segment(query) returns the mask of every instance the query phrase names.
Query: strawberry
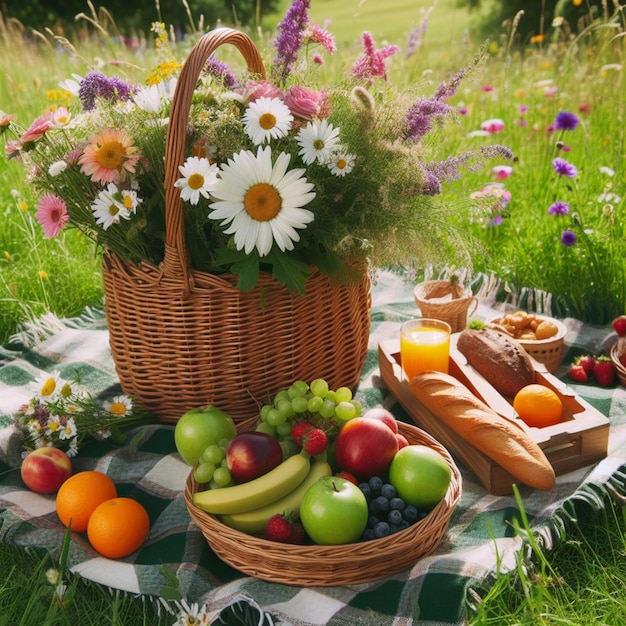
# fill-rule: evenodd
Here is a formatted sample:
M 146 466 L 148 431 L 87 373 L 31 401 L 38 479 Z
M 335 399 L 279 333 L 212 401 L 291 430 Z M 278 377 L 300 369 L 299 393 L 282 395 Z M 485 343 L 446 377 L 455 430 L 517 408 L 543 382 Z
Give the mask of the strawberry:
M 304 528 L 302 524 L 298 521 L 291 522 L 291 533 L 286 542 L 292 544 L 303 544 L 306 536 Z
M 626 336 L 626 315 L 621 315 L 612 321 L 612 326 L 615 332 L 621 337 Z
M 575 364 L 580 365 L 585 371 L 588 375 L 592 375 L 595 365 L 595 358 L 591 355 L 584 355 L 576 358 L 575 360 Z
M 610 386 L 615 383 L 616 375 L 616 371 L 615 366 L 609 358 L 605 356 L 596 357 L 596 363 L 594 369 L 593 374 L 598 384 L 602 386 Z
M 570 378 L 575 382 L 580 383 L 588 383 L 589 377 L 587 372 L 583 366 L 575 362 L 570 368 L 568 374 Z
M 355 476 L 351 473 L 346 471 L 342 471 L 336 474 L 339 477 L 349 481 L 356 485 L 360 484 L 359 483 L 359 482 Z
M 308 454 L 312 456 L 316 456 L 324 452 L 328 444 L 328 438 L 325 432 L 318 428 L 314 428 L 305 434 L 303 441 L 303 450 Z
M 273 541 L 286 542 L 290 537 L 292 533 L 292 524 L 283 514 L 274 514 L 268 521 L 266 525 L 265 534 L 266 538 Z
M 291 431 L 291 436 L 293 440 L 297 446 L 302 447 L 303 443 L 303 439 L 306 434 L 315 427 L 309 422 L 305 421 L 303 422 L 297 422 L 293 424 Z

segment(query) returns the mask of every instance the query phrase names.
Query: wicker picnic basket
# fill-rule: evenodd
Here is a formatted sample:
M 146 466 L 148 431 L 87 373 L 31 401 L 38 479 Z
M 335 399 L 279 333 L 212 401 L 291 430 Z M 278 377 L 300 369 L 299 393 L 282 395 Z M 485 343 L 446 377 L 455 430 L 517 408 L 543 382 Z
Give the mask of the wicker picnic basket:
M 467 318 L 475 312 L 479 301 L 468 289 L 458 297 L 453 296 L 453 284 L 448 280 L 431 280 L 418 284 L 414 290 L 414 297 L 423 317 L 436 319 L 446 322 L 450 325 L 452 333 L 461 332 L 467 325 Z
M 414 426 L 399 421 L 399 431 L 406 436 L 410 444 L 421 444 L 431 447 L 443 455 L 452 470 L 451 484 L 443 500 L 423 519 L 405 530 L 377 540 L 332 546 L 314 545 L 294 545 L 271 541 L 234 530 L 206 512 L 193 505 L 192 498 L 198 487 L 191 471 L 187 480 L 184 496 L 190 515 L 198 526 L 213 552 L 225 562 L 241 572 L 266 581 L 301 586 L 338 586 L 365 583 L 389 576 L 411 568 L 420 559 L 434 552 L 445 536 L 452 515 L 460 499 L 462 490 L 462 475 L 448 451 L 426 432 Z M 243 428 L 253 428 L 254 422 L 248 422 Z
M 365 265 L 356 267 L 358 280 L 339 284 L 313 267 L 303 295 L 292 294 L 269 275 L 262 275 L 256 288 L 245 293 L 237 289 L 237 276 L 230 274 L 211 274 L 192 269 L 185 239 L 182 200 L 174 185 L 185 156 L 186 125 L 197 80 L 210 55 L 223 44 L 232 44 L 240 51 L 251 73 L 264 77 L 266 73 L 259 52 L 248 35 L 225 27 L 205 34 L 192 49 L 181 71 L 172 103 L 165 155 L 165 215 L 166 235 L 164 259 L 158 267 L 147 264 L 132 264 L 110 252 L 104 255 L 103 274 L 106 311 L 112 355 L 123 391 L 163 422 L 174 423 L 189 409 L 211 403 L 230 414 L 237 423 L 249 417 L 258 409 L 254 401 L 265 402 L 278 391 L 299 379 L 309 381 L 322 376 L 333 387 L 357 384 L 368 349 L 371 304 L 370 281 Z

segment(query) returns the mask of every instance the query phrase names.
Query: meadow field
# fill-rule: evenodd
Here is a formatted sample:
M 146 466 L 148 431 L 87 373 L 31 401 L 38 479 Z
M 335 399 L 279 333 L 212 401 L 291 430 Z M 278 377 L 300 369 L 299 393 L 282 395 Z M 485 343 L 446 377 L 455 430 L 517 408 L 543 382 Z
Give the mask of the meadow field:
M 334 60 L 319 70 L 331 80 L 345 72 L 361 50 L 361 32 L 370 31 L 378 48 L 392 43 L 401 49 L 390 60 L 386 89 L 414 88 L 428 96 L 443 82 L 479 57 L 478 69 L 468 75 L 451 101 L 457 113 L 426 146 L 439 160 L 502 143 L 516 157 L 510 161 L 490 161 L 479 168 L 462 169 L 445 184 L 441 198 L 453 207 L 448 219 L 467 244 L 466 250 L 448 249 L 447 266 L 463 266 L 471 275 L 488 274 L 500 277 L 508 295 L 560 317 L 569 316 L 602 326 L 626 311 L 626 171 L 623 166 L 626 149 L 625 10 L 608 3 L 606 14 L 572 26 L 549 17 L 544 39 L 520 41 L 511 23 L 488 43 L 475 38 L 478 14 L 469 13 L 453 0 L 313 0 L 309 17 L 319 24 L 327 23 L 339 47 Z M 23 323 L 51 311 L 60 317 L 78 316 L 86 307 L 102 307 L 100 257 L 90 241 L 72 229 L 53 239 L 45 239 L 35 219 L 36 198 L 20 163 L 0 157 L 0 345 L 4 345 Z M 626 513 L 621 506 L 609 507 L 602 518 L 582 515 L 580 532 L 550 555 L 534 552 L 538 570 L 531 576 L 521 563 L 518 571 L 501 578 L 471 620 L 471 624 L 620 624 L 613 610 L 604 621 L 589 606 L 598 601 L 612 607 L 624 584 L 623 555 L 626 548 Z M 148 24 L 145 33 L 134 33 L 136 46 L 122 45 L 111 23 L 85 24 L 93 35 L 80 41 L 67 31 L 71 46 L 5 18 L 0 24 L 0 115 L 15 115 L 14 121 L 25 127 L 48 106 L 69 103 L 58 82 L 91 69 L 141 80 L 156 59 Z M 62 615 L 49 612 L 50 587 L 43 582 L 48 560 L 0 547 L 0 569 L 11 574 L 0 581 L 0 623 L 33 623 L 24 618 L 23 607 L 39 607 L 39 624 L 73 624 L 93 609 L 87 624 L 172 624 L 174 619 L 154 613 L 153 608 L 77 580 L 75 605 Z M 283 11 L 250 32 L 266 50 Z M 181 62 L 197 35 L 171 44 Z M 39 590 L 26 600 L 27 589 Z

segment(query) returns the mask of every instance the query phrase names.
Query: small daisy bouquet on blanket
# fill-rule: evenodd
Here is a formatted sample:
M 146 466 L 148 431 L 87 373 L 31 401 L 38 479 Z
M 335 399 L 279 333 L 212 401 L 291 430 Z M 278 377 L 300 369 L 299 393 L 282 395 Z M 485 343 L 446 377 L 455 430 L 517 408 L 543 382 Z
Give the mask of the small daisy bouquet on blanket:
M 309 0 L 295 0 L 277 30 L 266 79 L 235 72 L 228 63 L 213 56 L 206 65 L 194 95 L 188 123 L 186 154 L 176 185 L 184 202 L 185 236 L 193 268 L 210 273 L 232 272 L 238 275 L 240 290 L 255 287 L 260 272 L 270 272 L 292 291 L 301 291 L 312 266 L 334 275 L 346 274 L 352 260 L 369 258 L 375 266 L 426 261 L 423 257 L 451 250 L 445 244 L 459 235 L 447 231 L 445 211 L 453 207 L 437 201 L 443 184 L 460 177 L 462 168 L 476 167 L 492 156 L 511 156 L 506 147 L 491 145 L 478 152 L 436 158 L 436 142 L 424 139 L 456 111 L 447 101 L 455 94 L 463 77 L 480 61 L 481 55 L 427 97 L 415 91 L 399 92 L 388 83 L 388 66 L 398 47 L 377 48 L 371 34 L 363 33 L 363 50 L 336 84 L 316 84 L 316 69 L 337 48 L 331 34 L 308 19 Z M 131 261 L 158 265 L 164 257 L 164 161 L 166 128 L 180 63 L 175 59 L 163 25 L 154 25 L 160 60 L 140 85 L 95 70 L 61 84 L 75 95 L 72 105 L 52 107 L 6 145 L 7 156 L 23 159 L 39 197 L 37 217 L 46 236 L 54 237 L 70 223 L 102 246 Z M 0 127 L 17 127 L 9 115 L 3 115 Z

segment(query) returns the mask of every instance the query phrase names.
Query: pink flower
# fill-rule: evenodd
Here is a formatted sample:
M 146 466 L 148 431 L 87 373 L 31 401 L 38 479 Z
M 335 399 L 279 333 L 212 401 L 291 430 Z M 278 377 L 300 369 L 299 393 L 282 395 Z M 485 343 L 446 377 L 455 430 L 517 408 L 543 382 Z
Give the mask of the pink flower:
M 45 236 L 49 238 L 57 237 L 65 225 L 69 220 L 66 203 L 58 196 L 51 194 L 44 194 L 40 200 L 37 206 L 36 218 L 41 226 Z
M 505 125 L 503 120 L 497 118 L 493 118 L 485 121 L 481 125 L 481 129 L 491 134 L 494 134 L 502 131 Z
M 353 77 L 370 80 L 376 77 L 382 78 L 386 80 L 387 74 L 385 60 L 399 50 L 398 46 L 392 45 L 376 50 L 372 35 L 366 31 L 362 35 L 364 51 L 351 68 L 351 73 Z
M 504 165 L 499 165 L 492 168 L 492 172 L 497 180 L 503 180 L 509 177 L 513 172 L 513 167 Z
M 43 137 L 45 134 L 52 126 L 49 116 L 45 115 L 35 119 L 27 131 L 22 136 L 20 140 L 23 146 L 31 142 L 35 142 Z
M 305 37 L 308 37 L 311 42 L 320 44 L 329 54 L 334 54 L 337 49 L 336 43 L 333 35 L 323 28 L 314 23 L 309 21 L 305 33 Z
M 19 156 L 22 149 L 22 145 L 20 141 L 16 140 L 11 140 L 6 142 L 5 147 L 5 154 L 8 160 L 9 159 L 15 158 Z
M 262 97 L 271 98 L 277 98 L 282 99 L 282 90 L 269 81 L 261 80 L 257 81 L 253 80 L 248 80 L 243 91 L 244 99 L 249 102 L 254 102 Z
M 324 60 L 320 54 L 317 53 L 313 55 L 312 59 L 313 63 L 317 64 L 318 65 L 322 65 L 324 64 Z
M 307 120 L 309 120 L 314 117 L 322 119 L 328 117 L 330 113 L 330 108 L 326 91 L 323 89 L 319 91 L 314 91 L 298 86 L 293 86 L 288 89 L 284 97 L 284 101 L 291 111 L 294 116 Z

